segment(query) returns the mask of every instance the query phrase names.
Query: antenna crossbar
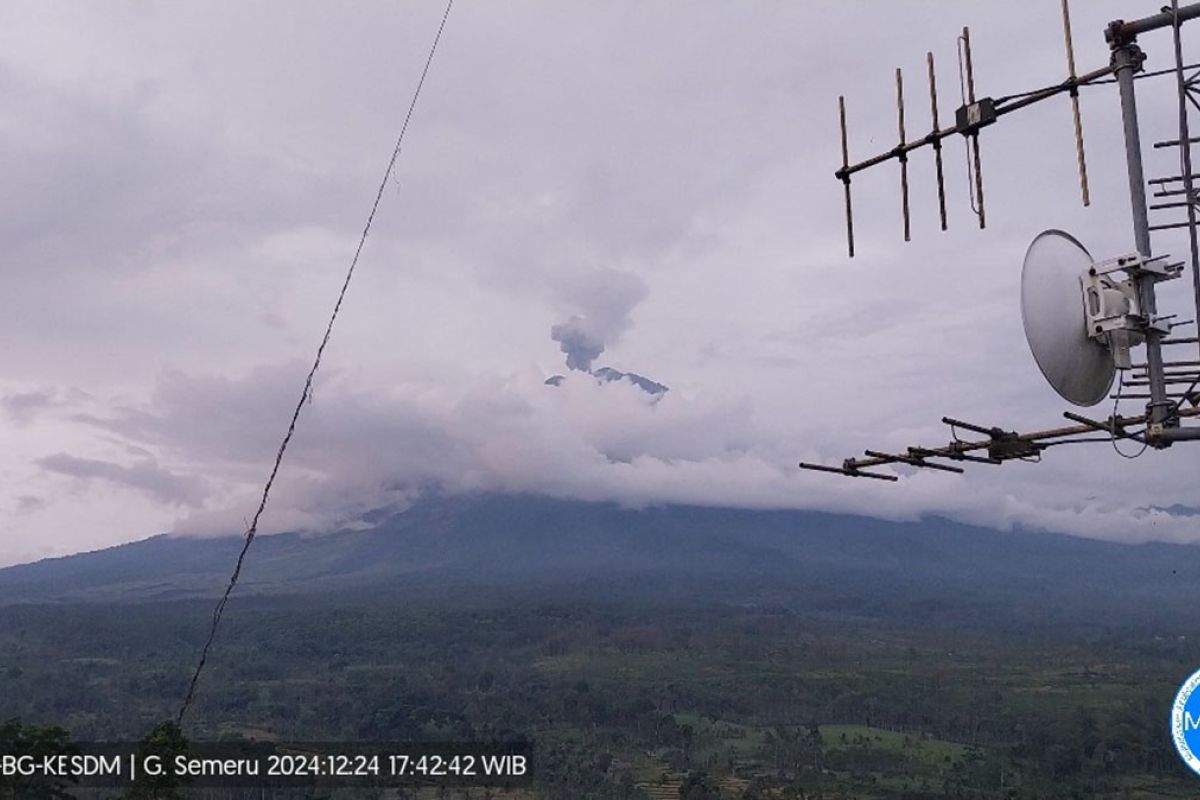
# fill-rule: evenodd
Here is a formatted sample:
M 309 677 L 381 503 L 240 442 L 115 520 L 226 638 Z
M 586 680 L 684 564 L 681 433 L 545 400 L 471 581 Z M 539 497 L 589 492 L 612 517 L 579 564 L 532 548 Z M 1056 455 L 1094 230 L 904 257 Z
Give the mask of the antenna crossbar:
M 847 164 L 834 172 L 834 177 L 843 181 L 857 173 L 936 143 L 954 135 L 968 136 L 993 123 L 1000 117 L 1042 101 L 1071 91 L 1075 88 L 1093 83 L 1112 74 L 1115 68 L 1109 65 L 1083 75 L 1073 80 L 1069 79 L 1061 83 L 1009 101 L 996 101 L 987 97 L 975 102 L 977 109 L 966 106 L 959 109 L 955 126 L 936 129 L 921 137 L 898 145 L 892 149 L 855 163 Z M 845 97 L 839 96 L 840 107 L 844 109 Z
M 803 462 L 799 464 L 802 469 L 835 473 L 850 477 L 865 477 L 883 480 L 897 480 L 895 475 L 868 471 L 872 468 L 897 464 L 957 473 L 963 472 L 962 468 L 929 460 L 936 459 L 997 465 L 1012 460 L 1027 460 L 1038 457 L 1046 448 L 1075 441 L 1095 441 L 1074 439 L 1082 434 L 1101 432 L 1113 438 L 1145 442 L 1145 434 L 1128 429 L 1148 423 L 1149 415 L 1113 416 L 1104 421 L 1093 420 L 1070 412 L 1064 412 L 1064 417 L 1078 424 L 1020 433 L 996 427 L 985 427 L 944 416 L 942 421 L 954 430 L 961 429 L 988 437 L 980 440 L 965 440 L 957 438 L 942 447 L 908 447 L 905 453 L 889 453 L 867 449 L 864 457 L 846 459 L 840 467 Z M 1178 417 L 1200 417 L 1200 407 L 1177 409 Z M 986 456 L 975 454 L 986 451 Z M 1199 429 L 1179 429 L 1189 431 Z

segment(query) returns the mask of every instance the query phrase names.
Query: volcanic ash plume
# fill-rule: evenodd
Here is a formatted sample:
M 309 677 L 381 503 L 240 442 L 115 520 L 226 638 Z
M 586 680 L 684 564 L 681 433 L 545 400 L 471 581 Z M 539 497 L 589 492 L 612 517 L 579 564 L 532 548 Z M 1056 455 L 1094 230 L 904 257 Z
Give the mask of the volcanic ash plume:
M 570 369 L 590 372 L 594 361 L 630 324 L 629 316 L 633 308 L 647 296 L 648 289 L 642 279 L 632 273 L 609 269 L 599 269 L 582 275 L 573 280 L 564 292 L 580 313 L 571 316 L 564 322 L 551 326 L 551 338 L 558 342 Z
M 551 329 L 552 340 L 559 342 L 561 351 L 566 355 L 566 363 L 569 369 L 590 372 L 592 363 L 604 350 L 604 343 L 587 329 L 586 319 L 573 315 L 567 322 L 554 325 Z

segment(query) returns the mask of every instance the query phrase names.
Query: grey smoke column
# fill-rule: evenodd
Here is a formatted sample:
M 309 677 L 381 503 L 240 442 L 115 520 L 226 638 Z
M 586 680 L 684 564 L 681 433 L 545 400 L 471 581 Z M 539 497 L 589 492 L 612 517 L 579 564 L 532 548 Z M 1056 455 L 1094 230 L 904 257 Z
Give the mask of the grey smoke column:
M 586 321 L 578 316 L 572 316 L 567 322 L 554 325 L 551 329 L 552 340 L 559 342 L 561 351 L 566 354 L 566 363 L 569 369 L 590 372 L 592 363 L 604 350 L 604 343 L 586 330 Z
M 551 338 L 559 343 L 568 367 L 574 370 L 590 372 L 594 361 L 630 324 L 629 315 L 634 307 L 648 295 L 648 288 L 642 279 L 633 273 L 606 268 L 593 270 L 574 277 L 559 289 L 579 313 L 573 314 L 564 322 L 551 326 Z

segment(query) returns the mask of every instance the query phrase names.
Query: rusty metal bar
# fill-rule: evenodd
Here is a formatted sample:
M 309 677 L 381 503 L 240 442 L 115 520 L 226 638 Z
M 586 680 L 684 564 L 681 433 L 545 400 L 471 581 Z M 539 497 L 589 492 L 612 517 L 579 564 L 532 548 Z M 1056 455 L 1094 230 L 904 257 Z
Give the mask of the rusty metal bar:
M 1163 368 L 1177 367 L 1200 366 L 1200 360 L 1178 360 L 1176 361 L 1164 361 Z M 1131 365 L 1131 369 L 1145 369 L 1147 365 L 1144 363 L 1136 363 Z
M 976 211 L 981 229 L 986 228 L 986 222 L 978 131 L 972 131 L 970 135 L 971 150 L 974 169 L 975 193 L 977 205 Z M 973 105 L 976 101 L 969 28 L 964 26 L 962 36 L 968 98 L 968 104 Z
M 926 461 L 924 457 L 919 457 L 911 455 L 891 454 L 883 453 L 871 450 L 865 450 L 866 455 L 870 457 L 887 459 L 896 463 L 903 463 L 911 466 L 949 472 L 960 473 L 964 472 L 963 468 L 933 463 Z M 936 454 L 933 455 L 940 457 Z
M 1069 0 L 1062 0 L 1061 4 L 1069 79 L 1072 85 L 1069 91 L 1072 103 L 1076 150 L 1082 200 L 1082 204 L 1086 207 L 1090 205 L 1090 197 L 1083 137 L 1078 88 L 1075 84 L 1076 72 L 1069 9 Z
M 1161 224 L 1149 226 L 1148 231 L 1156 231 L 1176 229 L 1188 227 L 1192 226 L 1194 224 L 1186 221 L 1185 222 Z
M 1079 77 L 1073 81 L 1067 80 L 1059 84 L 1004 103 L 997 106 L 996 113 L 998 117 L 1021 109 L 1064 92 L 1070 92 L 1072 88 L 1099 82 L 1107 82 L 1099 80 L 1114 73 L 1114 67 L 1109 65 Z
M 965 461 L 975 463 L 997 465 L 1002 464 L 1001 460 L 996 458 L 976 456 L 961 452 L 953 452 L 942 456 L 952 460 L 959 461 Z M 937 455 L 925 448 L 916 448 L 910 447 L 909 451 L 918 451 L 926 456 Z
M 842 468 L 832 467 L 824 465 L 800 462 L 799 467 L 806 470 L 827 472 L 839 474 L 851 477 L 858 477 L 889 481 L 894 482 L 898 480 L 898 476 L 876 473 L 866 472 L 856 469 Z
M 1200 392 L 1193 391 L 1185 394 L 1167 392 L 1166 397 L 1174 399 L 1191 402 L 1194 406 L 1200 399 Z M 1119 395 L 1110 394 L 1108 399 L 1121 400 L 1151 399 L 1151 395 L 1146 393 L 1123 393 Z
M 1194 370 L 1180 369 L 1182 370 L 1172 370 L 1164 371 L 1163 376 L 1169 378 L 1181 378 L 1179 377 L 1193 378 L 1200 377 L 1200 371 Z M 1130 377 L 1134 380 L 1144 380 L 1148 378 L 1145 374 L 1136 374 Z
M 935 158 L 936 178 L 941 230 L 947 230 L 947 218 L 941 138 L 935 138 L 932 142 Z M 932 135 L 937 135 L 940 129 L 937 96 L 934 57 L 932 52 L 927 52 L 927 68 L 931 110 L 932 126 Z
M 1010 433 L 998 428 L 986 428 L 979 426 L 960 420 L 948 417 L 942 417 L 943 423 L 954 428 L 960 428 L 984 435 L 994 436 L 998 436 Z
M 1162 380 L 1166 384 L 1186 384 L 1195 382 L 1197 376 L 1193 375 L 1188 375 L 1181 377 L 1170 377 L 1164 376 Z M 1147 386 L 1150 382 L 1146 380 L 1137 379 L 1124 381 L 1126 386 L 1137 387 Z
M 839 111 L 843 165 L 841 173 L 841 178 L 844 188 L 844 193 L 847 239 L 849 257 L 854 258 L 854 242 L 850 178 L 851 174 L 848 170 L 848 146 L 846 116 L 844 96 L 839 96 Z
M 903 149 L 906 143 L 905 119 L 902 70 L 896 67 L 896 98 L 898 118 L 899 147 L 899 154 L 898 158 L 900 166 L 901 192 L 904 238 L 906 242 L 911 241 L 908 175 L 908 161 L 907 152 Z
M 1116 424 L 1115 420 L 1111 420 L 1107 423 L 1098 421 L 1067 411 L 1062 414 L 1066 418 L 1082 425 L 1088 426 L 1095 430 L 1105 432 L 1117 437 L 1122 438 L 1131 439 L 1140 442 L 1146 441 L 1143 436 L 1126 432 L 1123 426 Z
M 1169 147 L 1177 147 L 1182 143 L 1178 140 L 1165 140 L 1167 141 L 1156 142 L 1152 145 L 1156 149 L 1161 149 Z M 1200 143 L 1200 137 L 1194 137 L 1186 139 L 1189 144 Z
M 1181 175 L 1159 178 L 1153 178 L 1148 180 L 1147 183 L 1150 184 L 1161 185 L 1180 181 L 1184 181 L 1187 176 L 1180 174 Z M 1200 176 L 1192 175 L 1189 177 L 1196 178 Z

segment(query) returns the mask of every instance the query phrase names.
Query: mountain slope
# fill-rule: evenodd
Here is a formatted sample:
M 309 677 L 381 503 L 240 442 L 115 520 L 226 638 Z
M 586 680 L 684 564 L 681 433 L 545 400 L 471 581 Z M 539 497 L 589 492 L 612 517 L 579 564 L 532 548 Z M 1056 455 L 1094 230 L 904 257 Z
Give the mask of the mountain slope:
M 635 510 L 609 504 L 562 501 L 530 496 L 484 495 L 452 498 L 430 497 L 399 514 L 380 514 L 373 529 L 307 537 L 291 534 L 259 537 L 254 546 L 238 592 L 246 594 L 299 594 L 334 591 L 403 591 L 452 586 L 555 586 L 600 593 L 682 591 L 730 602 L 779 602 L 812 610 L 877 617 L 922 615 L 963 620 L 986 618 L 998 624 L 1027 625 L 1055 619 L 1081 624 L 1139 623 L 1190 624 L 1190 611 L 1200 600 L 1200 560 L 1194 547 L 1158 544 L 1130 546 L 1027 531 L 999 532 L 934 518 L 908 523 L 813 512 L 666 507 Z M 214 595 L 223 588 L 241 542 L 237 537 L 199 540 L 161 536 L 105 550 L 0 570 L 0 604 L 32 602 L 140 601 Z

